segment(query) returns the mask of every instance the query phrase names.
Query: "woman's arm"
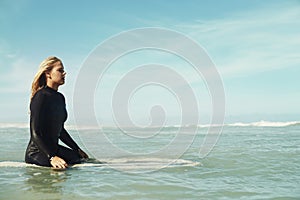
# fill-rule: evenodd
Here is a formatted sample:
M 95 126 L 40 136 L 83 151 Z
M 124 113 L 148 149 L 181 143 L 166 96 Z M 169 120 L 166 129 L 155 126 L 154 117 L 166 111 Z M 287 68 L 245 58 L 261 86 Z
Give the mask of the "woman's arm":
M 55 156 L 56 149 L 45 142 L 46 138 L 43 136 L 42 129 L 44 116 L 45 114 L 43 108 L 45 101 L 45 95 L 40 93 L 37 93 L 35 97 L 32 100 L 30 106 L 31 113 L 30 125 L 31 133 L 31 137 L 33 141 L 43 153 L 45 153 L 49 159 Z
M 64 127 L 63 126 L 61 133 L 60 132 L 60 137 L 61 141 L 71 148 L 71 149 L 76 150 L 80 149 L 78 145 L 76 143 L 71 137 L 67 131 L 66 131 Z
M 60 137 L 61 141 L 74 150 L 78 151 L 79 155 L 83 158 L 88 158 L 88 155 L 82 150 L 81 150 L 74 140 L 73 140 L 69 134 L 65 129 L 63 126 L 62 132 L 61 130 Z

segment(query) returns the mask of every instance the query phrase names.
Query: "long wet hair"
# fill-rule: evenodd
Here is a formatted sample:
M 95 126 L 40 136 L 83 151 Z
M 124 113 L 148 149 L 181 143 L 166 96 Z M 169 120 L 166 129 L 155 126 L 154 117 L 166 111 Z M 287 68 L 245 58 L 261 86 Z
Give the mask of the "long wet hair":
M 38 72 L 36 74 L 32 83 L 31 96 L 30 100 L 34 96 L 37 91 L 46 86 L 47 83 L 46 78 L 46 73 L 51 71 L 55 63 L 59 62 L 57 61 L 61 62 L 62 61 L 58 58 L 54 56 L 52 56 L 47 58 L 40 64 Z

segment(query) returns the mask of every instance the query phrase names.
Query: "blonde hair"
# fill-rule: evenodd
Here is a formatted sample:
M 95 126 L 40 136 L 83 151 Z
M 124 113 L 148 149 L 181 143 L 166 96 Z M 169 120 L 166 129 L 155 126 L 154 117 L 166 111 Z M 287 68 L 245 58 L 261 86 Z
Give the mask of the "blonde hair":
M 61 62 L 62 61 L 58 58 L 54 56 L 52 56 L 47 58 L 46 58 L 40 65 L 38 72 L 36 74 L 32 83 L 31 95 L 31 99 L 34 96 L 37 91 L 46 86 L 47 82 L 46 81 L 46 72 L 47 72 L 51 71 L 55 63 L 59 62 L 57 61 Z

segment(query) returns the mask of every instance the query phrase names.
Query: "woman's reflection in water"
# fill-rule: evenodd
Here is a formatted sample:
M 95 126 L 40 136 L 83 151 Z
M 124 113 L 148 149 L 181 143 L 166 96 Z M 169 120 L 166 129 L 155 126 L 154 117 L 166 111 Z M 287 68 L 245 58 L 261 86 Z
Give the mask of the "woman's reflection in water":
M 26 172 L 25 174 L 28 178 L 26 182 L 27 182 L 28 186 L 27 191 L 37 193 L 43 193 L 44 195 L 48 194 L 52 194 L 55 196 L 59 196 L 62 194 L 63 190 L 64 183 L 68 178 L 71 174 L 68 170 L 60 171 L 53 170 L 49 168 L 39 167 L 41 168 L 32 167 L 34 168 L 26 168 Z

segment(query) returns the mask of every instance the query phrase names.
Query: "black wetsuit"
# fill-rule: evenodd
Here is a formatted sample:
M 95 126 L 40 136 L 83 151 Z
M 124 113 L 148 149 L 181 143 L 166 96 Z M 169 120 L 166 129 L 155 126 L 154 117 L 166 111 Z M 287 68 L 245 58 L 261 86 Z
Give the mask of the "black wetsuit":
M 70 136 L 67 132 L 64 127 L 64 123 L 67 118 L 67 113 L 65 104 L 65 100 L 64 96 L 60 93 L 46 86 L 38 91 L 33 97 L 30 104 L 30 133 L 31 137 L 27 148 L 25 158 L 26 163 L 36 164 L 43 166 L 51 166 L 50 161 L 51 157 L 57 156 L 65 160 L 69 164 L 80 163 L 81 158 L 78 152 L 79 147 Z M 58 144 L 59 139 L 64 143 L 72 149 L 70 149 L 65 147 Z

